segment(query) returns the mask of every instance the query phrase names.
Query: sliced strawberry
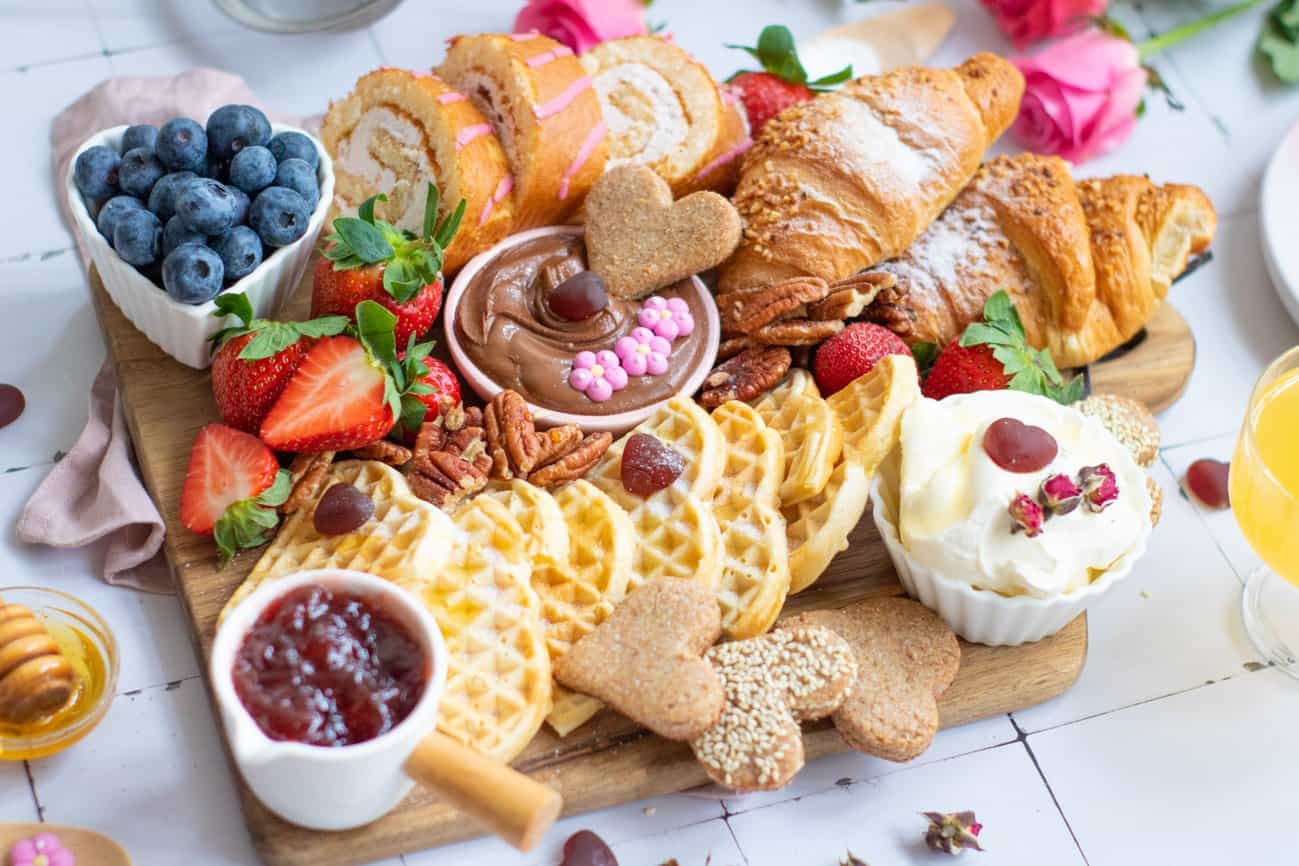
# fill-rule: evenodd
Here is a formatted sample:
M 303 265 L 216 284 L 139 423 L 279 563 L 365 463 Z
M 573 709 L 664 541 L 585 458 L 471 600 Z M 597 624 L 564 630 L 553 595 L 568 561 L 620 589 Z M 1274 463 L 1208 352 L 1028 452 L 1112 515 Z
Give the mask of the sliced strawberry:
M 273 452 L 254 436 L 221 424 L 211 424 L 201 430 L 195 440 L 181 494 L 180 513 L 182 524 L 196 533 L 215 536 L 223 557 L 227 559 L 239 550 L 264 544 L 279 521 L 275 508 L 287 499 L 290 485 L 288 473 L 281 470 Z
M 750 126 L 751 134 L 756 137 L 766 122 L 791 106 L 810 100 L 815 93 L 852 78 L 852 67 L 848 66 L 832 74 L 810 81 L 806 71 L 798 57 L 793 37 L 788 28 L 780 25 L 769 25 L 763 29 L 755 47 L 735 45 L 727 46 L 745 51 L 762 64 L 763 72 L 740 71 L 730 79 L 730 83 L 738 87 Z
M 256 434 L 265 417 L 316 338 L 342 333 L 350 321 L 346 316 L 330 316 L 305 322 L 278 322 L 253 318 L 252 303 L 241 293 L 225 293 L 217 297 L 215 317 L 236 316 L 242 325 L 224 329 L 212 338 L 216 349 L 211 370 L 214 398 L 223 421 L 234 428 Z
M 422 236 L 417 236 L 374 217 L 374 202 L 387 199 L 382 194 L 363 202 L 356 217 L 340 217 L 334 221 L 332 233 L 325 239 L 324 258 L 313 273 L 312 316 L 329 313 L 351 316 L 359 303 L 366 300 L 378 302 L 398 317 L 395 329 L 396 345 L 405 346 L 411 337 L 420 338 L 429 331 L 441 307 L 443 290 L 441 271 L 445 251 L 458 228 L 466 206 L 463 199 L 443 222 L 437 223 L 439 195 L 436 187 L 429 183 Z
M 389 396 L 391 383 L 383 368 L 370 354 L 360 340 L 349 336 L 335 336 L 320 340 L 308 353 L 263 422 L 260 432 L 261 439 L 276 450 L 295 452 L 313 452 L 359 448 L 382 439 L 394 424 L 395 418 Z

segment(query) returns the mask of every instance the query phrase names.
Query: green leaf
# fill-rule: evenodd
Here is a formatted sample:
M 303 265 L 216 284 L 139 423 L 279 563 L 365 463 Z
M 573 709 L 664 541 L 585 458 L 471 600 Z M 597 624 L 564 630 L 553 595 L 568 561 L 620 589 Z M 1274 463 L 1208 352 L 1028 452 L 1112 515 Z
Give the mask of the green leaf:
M 439 226 L 434 240 L 440 250 L 445 250 L 451 243 L 463 219 L 467 206 L 466 200 L 462 198 L 450 216 Z M 439 270 L 441 263 L 439 258 Z
M 304 336 L 315 337 L 333 336 L 342 333 L 350 322 L 344 316 L 328 316 L 304 322 L 279 322 L 256 319 L 244 333 L 254 332 L 253 337 L 238 354 L 239 360 L 252 361 L 273 357 L 291 346 Z
M 396 360 L 394 329 L 397 321 L 396 315 L 371 299 L 359 303 L 355 310 L 355 317 L 357 337 L 376 360 L 385 365 L 392 363 Z
M 292 491 L 293 486 L 291 472 L 282 468 L 277 474 L 272 486 L 262 493 L 257 499 L 259 504 L 271 507 L 277 507 L 285 503 Z
M 762 30 L 755 47 L 727 43 L 727 47 L 744 51 L 757 60 L 765 71 L 791 84 L 809 85 L 806 71 L 798 57 L 793 36 L 789 29 L 782 25 L 769 25 Z M 850 66 L 812 82 L 812 86 L 823 87 L 840 83 L 852 77 L 852 70 Z
M 928 373 L 939 353 L 939 347 L 933 342 L 919 342 L 910 347 L 919 372 L 922 377 Z
M 373 224 L 358 218 L 340 217 L 334 221 L 335 232 L 338 238 L 336 249 L 340 252 L 347 251 L 363 263 L 370 264 L 386 261 L 394 255 L 393 247 L 385 237 L 383 232 Z
M 325 316 L 295 324 L 297 329 L 302 336 L 317 338 L 328 336 L 333 336 L 343 333 L 351 321 L 345 316 Z
M 439 191 L 435 184 L 429 182 L 427 186 L 426 203 L 423 221 L 422 238 L 427 241 L 432 239 L 436 227 L 439 198 Z
M 259 546 L 269 541 L 271 533 L 279 523 L 279 515 L 274 509 L 266 507 L 256 498 L 249 498 L 232 503 L 214 525 L 214 538 L 219 548 L 223 565 L 240 550 Z M 285 476 L 282 484 L 286 487 L 285 500 L 291 487 L 287 472 L 281 470 L 272 486 L 263 496 L 281 484 L 281 476 Z
M 1004 290 L 999 290 L 990 296 L 985 303 L 983 312 L 985 321 L 998 324 L 1008 322 L 1016 311 L 1008 293 Z
M 1015 345 L 1021 342 L 1015 335 L 999 325 L 977 322 L 969 325 L 960 338 L 960 345 L 967 347 L 977 345 Z
M 413 394 L 404 395 L 401 399 L 401 409 L 398 422 L 399 426 L 407 431 L 418 431 L 423 423 L 427 413 L 427 406 Z
M 216 308 L 212 315 L 219 318 L 234 315 L 246 326 L 254 320 L 254 313 L 252 305 L 244 293 L 225 292 L 216 296 L 214 303 Z
M 399 303 L 404 304 L 414 297 L 425 284 L 418 272 L 417 266 L 410 261 L 396 257 L 384 267 L 383 280 L 384 290 Z
M 1264 22 L 1257 44 L 1257 50 L 1267 61 L 1274 75 L 1281 81 L 1288 84 L 1299 83 L 1299 0 L 1283 0 L 1274 7 Z
M 1064 405 L 1070 405 L 1082 399 L 1084 392 L 1084 380 L 1082 376 L 1075 376 L 1064 386 L 1047 388 L 1047 396 Z
M 365 200 L 358 209 L 358 218 L 364 222 L 373 225 L 375 222 L 374 211 L 376 201 L 382 201 L 386 202 L 388 200 L 386 194 L 378 194 Z
M 850 64 L 837 72 L 830 74 L 809 82 L 809 86 L 815 89 L 822 88 L 842 83 L 853 78 L 853 68 Z

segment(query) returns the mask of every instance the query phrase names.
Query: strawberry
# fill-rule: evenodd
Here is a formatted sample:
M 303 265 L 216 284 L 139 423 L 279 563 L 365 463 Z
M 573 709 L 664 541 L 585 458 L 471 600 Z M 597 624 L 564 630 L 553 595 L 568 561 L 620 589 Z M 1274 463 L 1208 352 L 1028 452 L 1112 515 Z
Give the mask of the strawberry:
M 345 316 L 331 316 L 304 322 L 278 322 L 254 319 L 251 304 L 242 293 L 225 293 L 216 298 L 216 317 L 236 316 L 243 324 L 222 330 L 212 337 L 215 350 L 211 371 L 213 391 L 219 413 L 226 425 L 256 435 L 266 415 L 317 338 L 341 333 L 350 321 Z
M 1010 379 L 1001 363 L 994 356 L 992 347 L 986 344 L 962 346 L 959 338 L 950 342 L 937 356 L 922 386 L 922 394 L 932 399 L 941 399 L 952 394 L 989 390 L 1002 390 L 1008 387 Z
M 441 308 L 443 289 L 441 270 L 445 251 L 458 228 L 466 206 L 463 199 L 445 221 L 437 223 L 438 189 L 429 183 L 422 236 L 417 236 L 374 217 L 375 200 L 387 200 L 382 194 L 363 202 L 357 216 L 334 219 L 333 231 L 326 239 L 323 258 L 313 273 L 312 317 L 325 313 L 350 316 L 361 301 L 377 301 L 396 316 L 395 339 L 398 347 L 428 332 Z
M 828 396 L 840 390 L 859 377 L 869 372 L 882 357 L 891 354 L 911 356 L 911 351 L 897 335 L 878 324 L 860 322 L 849 325 L 818 348 L 814 363 L 814 376 L 822 395 Z
M 291 488 L 289 473 L 281 469 L 273 452 L 254 436 L 221 424 L 210 424 L 200 431 L 194 443 L 180 498 L 181 523 L 198 534 L 214 535 L 224 562 L 239 550 L 264 544 L 278 523 L 277 507 L 287 499 Z
M 1081 399 L 1084 383 L 1081 376 L 1066 382 L 1056 367 L 1049 351 L 1035 349 L 1028 345 L 1025 331 L 1016 309 L 1006 291 L 997 291 L 986 301 L 982 321 L 970 324 L 959 338 L 950 343 L 939 352 L 932 343 L 918 343 L 911 347 L 920 368 L 930 368 L 922 386 L 922 394 L 933 399 L 941 399 L 947 395 L 987 390 L 1012 389 L 1043 396 L 1065 405 Z
M 367 300 L 359 303 L 354 314 L 356 326 L 350 334 L 321 338 L 307 353 L 267 415 L 260 428 L 261 439 L 276 450 L 299 452 L 350 450 L 372 444 L 385 436 L 399 419 L 417 429 L 427 410 L 421 396 L 433 389 L 419 381 L 429 370 L 423 363 L 433 344 L 416 344 L 411 336 L 404 360 L 398 360 L 392 332 L 398 317 L 376 302 Z
M 421 424 L 427 420 L 436 420 L 447 409 L 461 404 L 460 383 L 455 373 L 443 362 L 435 358 L 425 357 L 414 357 L 408 352 L 403 355 L 403 364 L 411 364 L 412 360 L 423 365 L 423 370 L 414 366 L 409 367 L 416 383 L 409 391 L 426 407 L 423 416 L 404 416 L 397 425 L 404 441 L 413 442 Z M 424 347 L 433 348 L 431 343 L 415 347 L 417 356 Z
M 788 28 L 780 25 L 769 25 L 763 29 L 755 47 L 727 45 L 747 52 L 761 63 L 764 72 L 742 71 L 737 73 L 728 81 L 737 87 L 749 122 L 751 135 L 756 137 L 769 120 L 791 106 L 810 100 L 815 93 L 852 78 L 852 67 L 848 66 L 834 73 L 812 81 L 808 81 L 808 75 L 797 55 L 793 37 Z

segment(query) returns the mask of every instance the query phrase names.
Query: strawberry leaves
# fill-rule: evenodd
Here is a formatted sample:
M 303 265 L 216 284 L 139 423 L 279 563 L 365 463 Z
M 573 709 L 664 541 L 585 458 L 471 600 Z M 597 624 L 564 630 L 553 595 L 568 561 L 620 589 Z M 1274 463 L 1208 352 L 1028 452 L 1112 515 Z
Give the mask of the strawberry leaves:
M 213 527 L 213 535 L 220 551 L 222 566 L 240 550 L 256 547 L 266 543 L 279 523 L 278 507 L 286 502 L 292 490 L 291 474 L 282 469 L 277 473 L 273 484 L 258 496 L 238 501 L 229 506 Z
M 238 359 L 249 362 L 272 357 L 285 350 L 304 337 L 317 338 L 341 334 L 350 323 L 346 316 L 326 316 L 303 322 L 281 322 L 254 318 L 252 305 L 244 294 L 227 292 L 217 296 L 215 300 L 216 309 L 213 315 L 219 318 L 234 316 L 240 320 L 241 325 L 224 328 L 211 338 L 214 353 L 235 337 L 253 333 L 252 339 L 239 351 Z
M 1048 351 L 1035 349 L 1028 345 L 1024 328 L 1018 312 L 1005 290 L 994 293 L 987 301 L 984 310 L 984 321 L 970 324 L 960 338 L 960 346 L 986 345 L 992 348 L 993 357 L 1001 364 L 1010 380 L 1008 385 L 1010 389 L 1047 397 L 1066 406 L 1082 398 L 1084 385 L 1082 377 L 1075 377 L 1066 383 Z
M 431 341 L 417 344 L 412 334 L 402 357 L 398 357 L 394 335 L 397 316 L 376 302 L 368 300 L 357 305 L 355 335 L 384 371 L 385 387 L 384 396 L 397 426 L 408 431 L 417 431 L 424 421 L 427 408 L 418 396 L 435 393 L 435 389 L 420 380 L 431 371 L 425 362 L 435 344 Z
M 428 183 L 422 234 L 418 236 L 376 218 L 374 212 L 376 201 L 388 201 L 383 193 L 372 197 L 359 206 L 357 217 L 341 217 L 334 220 L 332 232 L 326 237 L 323 255 L 332 262 L 335 270 L 349 270 L 374 266 L 382 266 L 384 290 L 398 303 L 406 303 L 427 285 L 433 284 L 439 279 L 446 249 L 450 244 L 464 216 L 467 203 L 462 199 L 444 221 L 438 222 L 439 192 L 434 184 Z
M 847 66 L 833 74 L 809 81 L 807 73 L 798 57 L 793 36 L 789 29 L 782 25 L 769 25 L 761 31 L 756 47 L 728 44 L 727 47 L 745 51 L 760 62 L 765 71 L 791 84 L 805 85 L 814 90 L 824 90 L 833 85 L 839 84 L 852 78 L 852 65 Z

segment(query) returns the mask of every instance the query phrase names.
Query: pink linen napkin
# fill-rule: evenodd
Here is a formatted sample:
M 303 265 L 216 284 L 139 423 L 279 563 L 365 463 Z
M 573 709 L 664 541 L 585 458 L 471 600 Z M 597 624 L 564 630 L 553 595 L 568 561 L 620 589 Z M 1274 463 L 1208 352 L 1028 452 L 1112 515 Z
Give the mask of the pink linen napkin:
M 106 582 L 156 592 L 174 592 L 170 572 L 160 554 L 165 529 L 162 518 L 145 488 L 132 461 L 129 437 L 117 392 L 116 378 L 111 363 L 106 360 L 91 389 L 88 422 L 70 452 L 53 468 L 29 500 L 18 522 L 18 534 L 25 541 L 63 548 L 81 547 L 105 538 L 107 544 L 102 576 Z M 119 77 L 100 83 L 59 114 L 53 122 L 51 137 L 54 184 L 64 216 L 74 235 L 83 267 L 89 267 L 90 255 L 71 215 L 71 204 L 64 192 L 64 180 L 74 152 L 89 136 L 107 127 L 135 123 L 159 124 L 179 115 L 203 121 L 216 108 L 228 103 L 260 104 L 241 78 L 216 69 L 197 68 L 172 77 Z M 272 119 L 301 126 L 299 118 L 271 115 Z

